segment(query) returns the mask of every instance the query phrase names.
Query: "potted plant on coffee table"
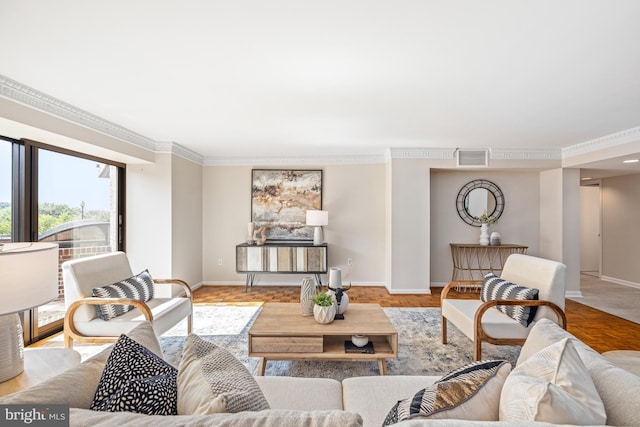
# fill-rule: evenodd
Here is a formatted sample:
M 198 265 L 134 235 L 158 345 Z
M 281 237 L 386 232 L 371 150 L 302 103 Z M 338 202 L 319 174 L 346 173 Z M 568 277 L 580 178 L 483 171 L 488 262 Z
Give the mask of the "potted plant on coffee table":
M 326 292 L 322 291 L 313 296 L 314 306 L 313 311 L 314 315 L 314 319 L 318 322 L 322 324 L 327 324 L 333 322 L 336 312 L 332 296 Z

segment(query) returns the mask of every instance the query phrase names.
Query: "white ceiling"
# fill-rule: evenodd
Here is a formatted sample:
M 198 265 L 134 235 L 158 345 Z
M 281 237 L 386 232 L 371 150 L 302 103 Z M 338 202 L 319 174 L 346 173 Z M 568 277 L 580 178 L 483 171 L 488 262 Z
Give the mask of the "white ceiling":
M 534 1 L 420 0 L 377 1 L 373 0 L 233 0 L 116 0 L 99 2 L 75 0 L 1 0 L 0 5 L 0 74 L 158 142 L 175 142 L 205 157 L 233 156 L 379 154 L 390 148 L 456 147 L 469 148 L 561 148 L 640 126 L 640 0 L 538 0 Z

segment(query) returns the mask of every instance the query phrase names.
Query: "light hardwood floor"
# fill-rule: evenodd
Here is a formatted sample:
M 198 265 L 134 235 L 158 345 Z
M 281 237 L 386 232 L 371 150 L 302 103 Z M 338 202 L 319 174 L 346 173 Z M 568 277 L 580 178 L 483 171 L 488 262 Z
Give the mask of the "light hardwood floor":
M 640 350 L 640 325 L 574 301 L 566 299 L 566 310 L 568 331 L 597 351 L 602 352 L 613 350 Z M 299 302 L 300 293 L 300 286 L 255 286 L 245 293 L 244 286 L 202 286 L 194 292 L 194 302 L 225 302 L 229 303 L 252 302 Z M 432 295 L 393 295 L 388 293 L 384 287 L 378 287 L 354 286 L 347 292 L 352 303 L 377 303 L 384 307 L 440 307 L 440 292 L 442 288 L 432 288 Z M 474 298 L 478 295 L 466 294 L 469 298 Z

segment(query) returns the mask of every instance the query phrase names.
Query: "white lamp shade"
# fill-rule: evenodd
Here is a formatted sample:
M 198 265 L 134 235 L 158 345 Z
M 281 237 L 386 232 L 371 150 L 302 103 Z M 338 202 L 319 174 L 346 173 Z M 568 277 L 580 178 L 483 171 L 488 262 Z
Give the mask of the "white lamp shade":
M 328 211 L 316 210 L 307 210 L 306 215 L 306 225 L 313 226 L 324 226 L 328 225 Z
M 27 243 L 6 243 L 0 249 L 0 314 L 8 314 L 22 311 L 48 303 L 58 297 L 58 245 L 53 243 L 35 242 Z

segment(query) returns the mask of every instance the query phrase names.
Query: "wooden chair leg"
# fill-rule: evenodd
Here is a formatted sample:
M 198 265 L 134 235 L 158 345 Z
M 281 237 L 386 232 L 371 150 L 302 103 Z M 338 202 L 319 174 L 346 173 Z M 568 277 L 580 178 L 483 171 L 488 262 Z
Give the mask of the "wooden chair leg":
M 474 340 L 474 361 L 478 361 L 481 360 L 481 349 L 482 341 L 477 336 Z
M 447 344 L 447 320 L 443 315 L 442 317 L 442 342 L 443 344 Z
M 192 319 L 193 315 L 191 314 L 190 314 L 187 319 L 187 330 L 188 334 L 191 334 L 192 332 Z
M 71 336 L 67 334 L 64 334 L 64 347 L 70 349 L 74 348 L 73 347 L 73 341 Z

